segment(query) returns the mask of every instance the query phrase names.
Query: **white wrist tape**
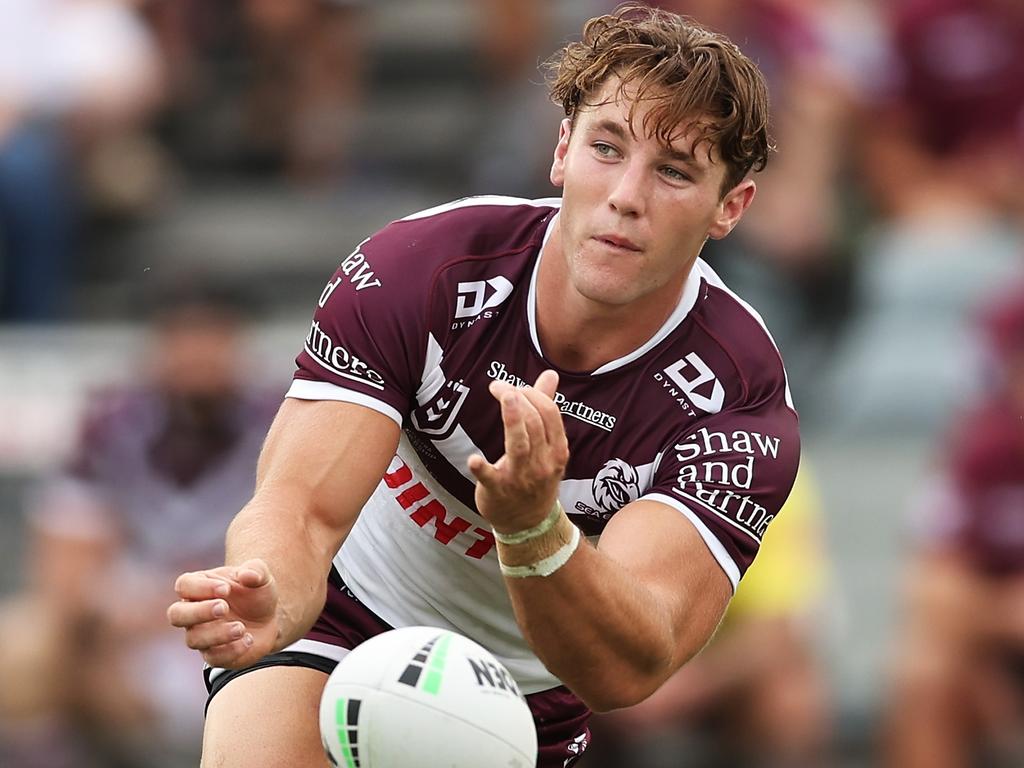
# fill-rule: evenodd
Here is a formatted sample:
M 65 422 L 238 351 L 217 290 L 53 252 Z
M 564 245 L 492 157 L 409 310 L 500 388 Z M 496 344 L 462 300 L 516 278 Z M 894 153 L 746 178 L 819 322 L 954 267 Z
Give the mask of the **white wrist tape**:
M 532 564 L 523 566 L 507 566 L 499 559 L 499 565 L 502 575 L 513 578 L 525 578 L 534 576 L 547 577 L 554 573 L 568 561 L 579 545 L 581 535 L 579 528 L 573 525 L 570 540 L 553 554 Z
M 496 540 L 502 544 L 511 545 L 519 544 L 536 538 L 545 534 L 557 523 L 563 511 L 560 503 L 557 499 L 546 518 L 534 527 L 508 534 L 500 533 L 492 528 L 492 532 Z

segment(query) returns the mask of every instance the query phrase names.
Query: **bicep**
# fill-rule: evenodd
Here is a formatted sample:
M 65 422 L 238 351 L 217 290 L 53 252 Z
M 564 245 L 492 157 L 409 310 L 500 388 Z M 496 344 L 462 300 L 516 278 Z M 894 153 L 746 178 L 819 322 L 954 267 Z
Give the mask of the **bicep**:
M 388 416 L 364 406 L 338 401 L 317 401 L 286 398 L 272 424 L 261 455 L 257 475 L 256 498 L 272 496 L 291 507 L 300 509 L 341 535 L 347 532 L 359 511 L 381 479 L 396 451 L 400 432 L 398 424 Z
M 613 516 L 602 534 L 598 549 L 628 570 L 663 606 L 676 640 L 674 666 L 678 667 L 698 652 L 710 639 L 721 620 L 732 594 L 731 582 L 694 526 L 679 511 L 657 501 L 639 500 L 629 504 Z

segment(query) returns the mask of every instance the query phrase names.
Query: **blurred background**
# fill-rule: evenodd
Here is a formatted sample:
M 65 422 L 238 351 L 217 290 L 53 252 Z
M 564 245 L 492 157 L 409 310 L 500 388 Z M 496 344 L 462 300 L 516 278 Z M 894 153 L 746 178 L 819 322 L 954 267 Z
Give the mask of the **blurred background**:
M 0 767 L 23 768 L 195 765 L 204 699 L 198 660 L 162 622 L 176 572 L 219 560 L 223 530 L 250 490 L 260 439 L 284 390 L 322 282 L 357 242 L 392 219 L 471 193 L 550 197 L 547 169 L 561 114 L 547 100 L 538 63 L 613 2 L 583 0 L 0 0 Z M 709 244 L 705 257 L 765 318 L 783 352 L 806 437 L 798 487 L 712 646 L 651 702 L 595 723 L 600 748 L 580 762 L 586 766 L 1024 766 L 1024 262 L 1024 3 L 1011 0 L 668 0 L 658 3 L 726 33 L 763 68 L 770 82 L 777 153 L 758 181 L 758 201 L 730 239 Z

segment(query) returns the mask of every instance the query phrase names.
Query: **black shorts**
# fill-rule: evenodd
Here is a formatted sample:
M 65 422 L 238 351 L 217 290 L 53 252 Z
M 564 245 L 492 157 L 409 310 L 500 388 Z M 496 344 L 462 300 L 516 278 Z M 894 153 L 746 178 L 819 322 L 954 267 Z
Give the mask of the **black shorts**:
M 207 704 L 230 681 L 253 670 L 277 666 L 297 666 L 315 669 L 330 674 L 342 656 L 365 640 L 393 628 L 365 607 L 344 584 L 337 573 L 332 568 L 325 607 L 312 628 L 294 650 L 268 655 L 252 666 L 238 670 L 206 669 L 205 674 L 209 693 Z M 537 768 L 563 768 L 573 763 L 589 744 L 591 736 L 587 725 L 591 712 L 581 700 L 564 686 L 525 696 L 537 727 L 539 750 Z

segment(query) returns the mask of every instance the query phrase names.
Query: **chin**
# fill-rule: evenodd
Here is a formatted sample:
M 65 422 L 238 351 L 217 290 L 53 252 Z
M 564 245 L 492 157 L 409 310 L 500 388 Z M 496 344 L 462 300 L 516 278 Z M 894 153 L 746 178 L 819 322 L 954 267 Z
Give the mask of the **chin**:
M 621 281 L 589 280 L 578 283 L 576 287 L 578 292 L 587 299 L 596 303 L 614 306 L 619 306 L 628 304 L 640 297 L 641 293 L 635 285 L 623 285 Z
M 643 293 L 641 282 L 633 269 L 623 269 L 623 265 L 616 265 L 615 264 L 577 264 L 577 268 L 572 276 L 572 282 L 579 293 L 590 300 L 611 304 L 621 304 L 628 303 Z

